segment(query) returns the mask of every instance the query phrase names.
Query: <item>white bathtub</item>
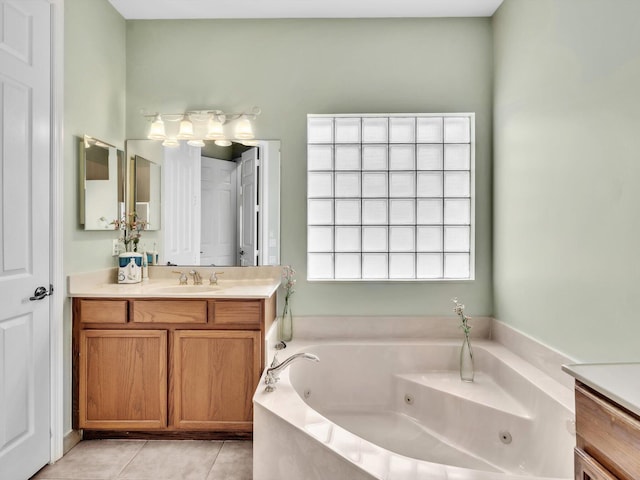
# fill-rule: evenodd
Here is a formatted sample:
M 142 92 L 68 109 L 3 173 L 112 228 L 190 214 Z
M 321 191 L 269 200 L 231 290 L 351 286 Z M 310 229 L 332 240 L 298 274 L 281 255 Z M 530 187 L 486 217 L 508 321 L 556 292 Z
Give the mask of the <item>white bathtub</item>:
M 476 375 L 475 383 L 461 383 L 458 373 L 459 341 L 385 342 L 295 342 L 279 353 L 280 361 L 301 350 L 320 356 L 320 364 L 300 360 L 282 373 L 275 392 L 266 393 L 261 383 L 254 398 L 254 480 L 349 479 L 448 479 L 570 479 L 573 475 L 574 417 L 572 392 L 499 344 L 485 340 L 473 341 Z

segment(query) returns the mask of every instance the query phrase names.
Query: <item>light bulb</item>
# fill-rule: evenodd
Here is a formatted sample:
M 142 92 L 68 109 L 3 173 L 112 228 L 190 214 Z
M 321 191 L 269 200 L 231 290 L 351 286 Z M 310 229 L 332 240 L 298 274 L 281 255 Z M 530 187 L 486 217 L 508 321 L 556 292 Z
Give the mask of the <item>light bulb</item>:
M 217 146 L 226 147 L 231 146 L 232 144 L 232 142 L 228 140 L 220 139 L 219 140 L 215 140 L 215 142 L 214 142 Z
M 237 122 L 235 132 L 235 138 L 243 140 L 249 140 L 254 138 L 254 135 L 251 123 L 249 119 L 245 117 L 241 117 Z
M 179 132 L 176 139 L 183 140 L 187 140 L 192 139 L 194 135 L 194 131 L 193 124 L 189 118 L 185 115 L 181 121 L 179 128 Z
M 219 121 L 217 117 L 211 117 L 208 122 L 207 132 L 206 139 L 220 139 L 224 137 L 223 125 L 221 121 Z
M 205 144 L 203 140 L 201 139 L 192 139 L 187 142 L 188 145 L 195 147 L 199 147 L 201 148 L 205 146 Z
M 151 125 L 149 134 L 147 138 L 154 140 L 165 140 L 165 126 L 160 114 L 157 114 L 154 119 Z

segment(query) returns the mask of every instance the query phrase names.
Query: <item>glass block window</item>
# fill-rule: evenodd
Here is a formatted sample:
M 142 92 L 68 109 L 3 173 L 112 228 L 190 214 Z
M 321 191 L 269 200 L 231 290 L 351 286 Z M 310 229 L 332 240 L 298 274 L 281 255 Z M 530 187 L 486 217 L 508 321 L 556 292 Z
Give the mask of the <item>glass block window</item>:
M 308 115 L 307 186 L 307 271 L 309 280 L 379 281 L 408 281 L 474 279 L 474 113 L 460 114 Z

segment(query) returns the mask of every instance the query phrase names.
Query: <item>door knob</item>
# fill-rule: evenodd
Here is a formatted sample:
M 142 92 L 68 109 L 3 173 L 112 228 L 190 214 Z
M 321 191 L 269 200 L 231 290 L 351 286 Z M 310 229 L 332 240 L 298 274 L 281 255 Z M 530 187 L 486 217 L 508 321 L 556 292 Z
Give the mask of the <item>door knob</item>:
M 35 291 L 34 290 L 34 295 L 29 298 L 30 301 L 35 301 L 44 299 L 47 296 L 52 295 L 54 290 L 52 285 L 50 285 L 50 289 L 48 290 L 43 286 L 37 287 Z

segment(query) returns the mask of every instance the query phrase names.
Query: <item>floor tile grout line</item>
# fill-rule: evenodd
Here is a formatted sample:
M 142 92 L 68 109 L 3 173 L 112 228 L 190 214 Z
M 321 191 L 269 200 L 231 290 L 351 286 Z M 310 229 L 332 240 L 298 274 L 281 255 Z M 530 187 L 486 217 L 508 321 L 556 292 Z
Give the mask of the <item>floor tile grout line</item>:
M 212 472 L 214 468 L 219 456 L 223 449 L 226 442 L 227 441 L 222 441 L 222 444 L 218 450 L 209 470 L 208 470 L 204 480 L 208 479 Z
M 215 473 L 216 466 L 221 467 L 220 462 L 224 463 L 223 470 L 226 471 L 225 453 L 221 450 L 231 448 L 232 452 L 227 452 L 233 457 L 235 457 L 235 448 L 229 446 L 236 443 L 236 441 L 220 440 L 210 440 L 210 445 L 216 448 L 215 452 L 211 451 L 211 457 L 207 460 L 210 462 L 209 466 L 200 471 L 202 478 L 199 475 L 197 480 L 204 480 L 218 478 L 222 472 Z M 101 478 L 105 480 L 124 480 L 124 473 L 138 458 L 146 447 L 153 443 L 148 440 L 142 440 L 132 449 L 130 458 L 124 462 L 114 462 L 110 465 L 117 467 L 119 470 L 112 470 L 112 472 Z M 63 478 L 58 476 L 50 477 L 47 474 L 42 480 L 50 480 L 54 478 Z
M 148 444 L 148 440 L 145 440 L 140 447 L 124 466 L 119 470 L 113 478 L 112 480 L 117 480 L 124 471 L 133 461 L 141 451 L 144 447 L 144 446 Z

